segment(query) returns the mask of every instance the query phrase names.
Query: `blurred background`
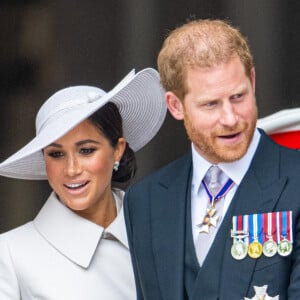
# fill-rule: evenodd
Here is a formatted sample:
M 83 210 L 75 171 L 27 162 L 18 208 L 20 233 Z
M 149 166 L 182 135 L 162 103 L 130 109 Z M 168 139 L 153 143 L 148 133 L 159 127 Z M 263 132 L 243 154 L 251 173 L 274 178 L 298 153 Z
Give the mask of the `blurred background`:
M 35 134 L 35 116 L 41 104 L 57 90 L 70 85 L 86 84 L 98 86 L 105 90 L 109 90 L 134 67 L 138 71 L 146 67 L 156 67 L 156 57 L 166 34 L 189 19 L 200 18 L 220 18 L 229 20 L 234 25 L 239 27 L 248 38 L 254 57 L 257 78 L 256 92 L 260 118 L 282 109 L 300 106 L 300 27 L 299 23 L 300 11 L 300 1 L 248 0 L 172 0 L 128 0 L 124 1 L 68 0 L 1 0 L 0 5 L 0 66 L 1 136 L 0 161 L 2 161 L 28 142 Z M 47 183 L 42 181 L 25 181 L 0 177 L 0 232 L 8 230 L 32 219 L 43 205 L 50 191 Z M 190 147 L 182 123 L 174 120 L 168 115 L 160 132 L 148 145 L 137 153 L 138 167 L 137 180 L 187 151 Z

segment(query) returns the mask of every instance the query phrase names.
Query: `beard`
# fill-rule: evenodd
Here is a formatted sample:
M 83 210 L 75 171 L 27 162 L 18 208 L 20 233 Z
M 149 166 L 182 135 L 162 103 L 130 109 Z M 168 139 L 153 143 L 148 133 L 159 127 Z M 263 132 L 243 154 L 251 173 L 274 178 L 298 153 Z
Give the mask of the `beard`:
M 211 163 L 230 162 L 236 161 L 243 157 L 246 153 L 253 137 L 256 126 L 257 117 L 255 115 L 251 122 L 240 122 L 235 126 L 231 128 L 227 127 L 216 129 L 212 129 L 205 132 L 200 130 L 196 128 L 185 113 L 184 123 L 188 137 L 193 143 L 198 153 Z M 235 135 L 237 133 L 243 134 L 239 142 L 235 143 L 222 143 L 218 140 L 220 136 L 226 136 L 230 137 Z

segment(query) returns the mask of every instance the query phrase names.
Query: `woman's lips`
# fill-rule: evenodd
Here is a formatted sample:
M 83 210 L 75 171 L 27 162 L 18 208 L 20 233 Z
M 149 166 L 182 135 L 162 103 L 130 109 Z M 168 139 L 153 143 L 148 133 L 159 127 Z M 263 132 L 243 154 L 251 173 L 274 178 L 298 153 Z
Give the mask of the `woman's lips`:
M 85 182 L 72 183 L 64 184 L 65 189 L 70 193 L 75 194 L 79 194 L 86 190 L 86 188 L 89 183 L 89 181 L 85 181 Z

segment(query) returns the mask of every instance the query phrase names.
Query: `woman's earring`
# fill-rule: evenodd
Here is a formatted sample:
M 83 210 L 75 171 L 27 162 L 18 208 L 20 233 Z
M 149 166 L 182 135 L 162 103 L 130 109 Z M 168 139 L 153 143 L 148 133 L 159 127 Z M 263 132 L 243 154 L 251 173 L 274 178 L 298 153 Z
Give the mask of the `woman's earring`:
M 118 171 L 120 163 L 118 162 L 120 161 L 115 161 L 114 166 L 113 164 L 113 169 L 114 171 Z

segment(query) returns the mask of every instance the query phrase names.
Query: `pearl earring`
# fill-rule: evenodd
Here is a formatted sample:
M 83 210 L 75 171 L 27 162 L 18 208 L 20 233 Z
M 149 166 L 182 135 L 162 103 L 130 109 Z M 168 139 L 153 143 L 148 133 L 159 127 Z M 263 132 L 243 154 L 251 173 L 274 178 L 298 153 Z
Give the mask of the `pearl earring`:
M 120 161 L 115 161 L 114 166 L 113 164 L 113 169 L 114 171 L 118 171 L 120 163 L 118 162 Z

